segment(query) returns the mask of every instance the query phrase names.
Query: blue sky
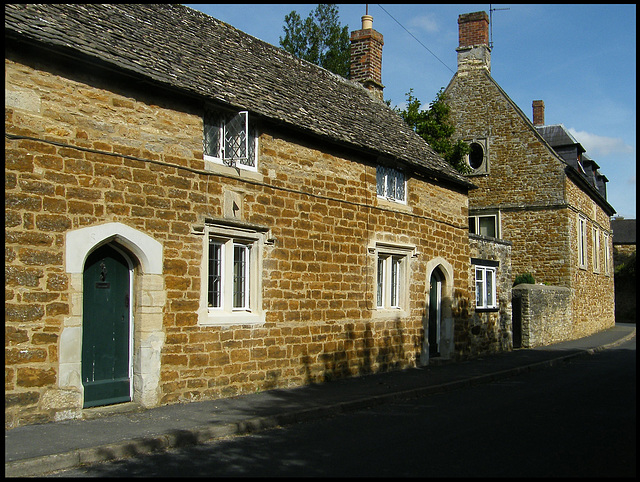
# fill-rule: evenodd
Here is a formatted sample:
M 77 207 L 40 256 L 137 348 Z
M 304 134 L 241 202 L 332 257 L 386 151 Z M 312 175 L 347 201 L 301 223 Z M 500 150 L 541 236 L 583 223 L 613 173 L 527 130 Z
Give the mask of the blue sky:
M 599 164 L 601 173 L 608 178 L 608 200 L 620 217 L 636 218 L 636 4 L 618 5 L 491 4 L 492 12 L 492 77 L 531 120 L 533 99 L 545 101 L 545 124 L 563 124 L 585 148 L 589 156 Z M 478 11 L 489 12 L 490 4 L 368 4 L 368 13 L 373 16 L 373 28 L 384 36 L 382 75 L 384 98 L 396 105 L 402 105 L 410 88 L 426 108 L 441 87 L 446 87 L 456 70 L 457 60 L 455 49 L 458 45 L 458 15 Z M 186 4 L 275 46 L 283 35 L 284 17 L 294 9 L 304 20 L 318 4 Z M 361 29 L 361 16 L 365 14 L 366 4 L 338 4 L 341 24 L 351 31 Z

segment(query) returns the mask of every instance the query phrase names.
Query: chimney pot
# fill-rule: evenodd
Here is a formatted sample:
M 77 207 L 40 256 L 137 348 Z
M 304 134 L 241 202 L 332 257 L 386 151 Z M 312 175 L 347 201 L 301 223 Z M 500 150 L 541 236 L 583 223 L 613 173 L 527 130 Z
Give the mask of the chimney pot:
M 351 32 L 350 61 L 350 80 L 356 81 L 364 85 L 376 99 L 383 100 L 383 86 L 381 81 L 383 36 L 372 28 L 372 23 L 373 17 L 365 14 L 362 18 L 362 29 Z

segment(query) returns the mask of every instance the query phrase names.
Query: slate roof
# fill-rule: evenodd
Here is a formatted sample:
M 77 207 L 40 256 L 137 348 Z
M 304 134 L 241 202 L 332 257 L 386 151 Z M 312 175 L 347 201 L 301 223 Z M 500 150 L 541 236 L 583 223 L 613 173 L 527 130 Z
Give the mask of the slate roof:
M 611 226 L 613 233 L 613 244 L 636 244 L 636 219 L 611 219 Z
M 558 147 L 572 145 L 578 145 L 581 152 L 585 152 L 585 150 L 582 146 L 562 124 L 551 125 L 535 126 L 537 130 L 545 139 L 550 146 L 554 147 Z
M 345 79 L 245 33 L 221 21 L 182 5 L 27 4 L 23 5 L 5 5 L 5 40 L 26 41 L 74 56 L 82 55 L 137 76 L 143 76 L 165 86 L 222 103 L 321 138 L 413 166 L 419 171 L 470 188 L 474 187 L 472 183 L 452 168 L 388 106 L 372 98 L 363 86 Z

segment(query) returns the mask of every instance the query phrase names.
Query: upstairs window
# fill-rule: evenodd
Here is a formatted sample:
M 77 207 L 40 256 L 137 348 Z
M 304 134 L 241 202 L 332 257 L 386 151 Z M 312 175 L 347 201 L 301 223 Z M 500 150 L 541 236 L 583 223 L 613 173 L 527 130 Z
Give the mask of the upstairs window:
M 586 269 L 587 265 L 587 222 L 585 217 L 579 216 L 578 219 L 578 264 L 579 268 Z
M 600 238 L 599 231 L 595 226 L 593 229 L 593 238 L 592 251 L 593 249 L 592 258 L 593 270 L 597 273 L 600 269 Z
M 257 136 L 255 130 L 250 128 L 248 111 L 242 111 L 235 114 L 226 114 L 213 110 L 206 110 L 204 118 L 204 125 L 203 146 L 205 159 L 220 164 L 244 169 L 257 170 Z
M 488 215 L 469 216 L 469 230 L 471 234 L 476 234 L 484 236 L 497 238 L 499 236 L 498 214 L 494 214 Z
M 406 202 L 406 182 L 404 173 L 402 171 L 388 167 L 378 165 L 376 174 L 377 186 L 377 196 L 383 198 L 394 201 L 404 203 Z
M 603 271 L 606 276 L 610 275 L 610 255 L 609 236 L 607 233 L 603 233 L 604 250 Z

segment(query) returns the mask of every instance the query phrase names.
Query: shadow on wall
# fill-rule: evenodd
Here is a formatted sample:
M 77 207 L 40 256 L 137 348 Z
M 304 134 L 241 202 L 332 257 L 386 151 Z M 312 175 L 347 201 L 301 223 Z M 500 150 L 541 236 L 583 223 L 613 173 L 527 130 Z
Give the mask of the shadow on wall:
M 347 323 L 341 341 L 336 342 L 337 348 L 331 351 L 326 349 L 315 357 L 307 354 L 302 357 L 306 384 L 321 383 L 344 378 L 407 368 L 415 365 L 415 361 L 420 351 L 421 341 L 421 332 L 414 335 L 407 335 L 404 330 L 400 318 L 396 317 L 393 322 L 381 323 L 366 322 L 360 330 L 358 326 L 362 323 Z M 380 330 L 375 327 L 385 325 Z

